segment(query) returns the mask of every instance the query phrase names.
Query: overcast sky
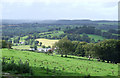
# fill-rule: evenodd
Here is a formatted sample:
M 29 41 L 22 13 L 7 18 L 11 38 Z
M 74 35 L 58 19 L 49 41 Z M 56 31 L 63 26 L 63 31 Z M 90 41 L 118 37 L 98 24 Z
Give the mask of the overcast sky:
M 118 18 L 118 1 L 120 0 L 3 0 L 0 2 L 2 6 L 1 10 L 2 18 L 3 19 L 25 19 L 42 20 L 49 20 L 68 19 L 83 19 L 100 20 L 117 20 Z

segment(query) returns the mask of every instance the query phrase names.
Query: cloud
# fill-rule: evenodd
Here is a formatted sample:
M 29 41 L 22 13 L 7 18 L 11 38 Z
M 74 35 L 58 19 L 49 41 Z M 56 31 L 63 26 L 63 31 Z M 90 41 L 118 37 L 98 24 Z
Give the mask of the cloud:
M 3 8 L 3 18 L 29 18 L 33 17 L 31 18 L 49 19 L 53 18 L 56 19 L 68 18 L 71 19 L 82 18 L 99 19 L 117 19 L 117 8 L 118 8 L 117 6 L 118 0 L 2 0 Z
M 92 3 L 94 2 L 95 3 L 99 3 L 103 2 L 101 3 L 108 2 L 118 2 L 120 0 L 1 0 L 1 2 L 8 3 L 31 3 L 36 2 L 49 4 L 52 3 L 85 3 L 83 2 L 87 3 L 85 2 Z

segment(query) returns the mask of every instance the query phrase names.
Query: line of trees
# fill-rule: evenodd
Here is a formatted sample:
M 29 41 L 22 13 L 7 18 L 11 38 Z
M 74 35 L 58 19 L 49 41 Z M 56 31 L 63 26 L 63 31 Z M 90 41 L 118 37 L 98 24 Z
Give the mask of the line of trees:
M 97 28 L 90 26 L 92 27 L 86 26 L 82 26 L 84 27 L 76 27 L 72 29 L 68 29 L 64 30 L 64 33 L 73 34 L 83 34 L 81 33 L 92 34 L 102 36 L 108 39 L 118 39 L 118 36 L 116 35 L 112 35 L 114 34 L 118 34 L 118 31 L 114 29 L 109 29 L 108 31 L 104 32 L 101 31 L 101 29 L 95 29 Z
M 119 57 L 120 53 L 120 48 L 119 50 L 120 44 L 120 40 L 110 39 L 106 40 L 96 43 L 91 43 L 76 41 L 71 41 L 67 39 L 69 38 L 65 37 L 64 38 L 55 43 L 54 47 L 56 47 L 58 53 L 61 54 L 62 58 L 64 54 L 66 58 L 68 54 L 69 55 L 73 55 L 85 57 L 86 55 L 86 57 L 90 56 L 92 57 L 101 59 L 103 62 L 105 61 L 113 63 L 119 63 L 120 61 L 120 55 Z

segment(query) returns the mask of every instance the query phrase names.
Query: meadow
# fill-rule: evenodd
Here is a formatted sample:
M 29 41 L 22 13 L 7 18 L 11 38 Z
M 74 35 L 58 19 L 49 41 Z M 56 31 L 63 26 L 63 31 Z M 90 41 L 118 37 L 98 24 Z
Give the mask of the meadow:
M 55 42 L 58 42 L 58 40 L 53 40 L 41 38 L 40 39 L 36 39 L 36 41 L 42 42 L 42 45 L 49 46 L 53 47 L 51 46 L 54 45 Z
M 30 45 L 19 45 L 17 46 L 12 46 L 13 49 L 28 49 L 29 50 L 30 49 Z M 41 48 L 41 46 L 37 46 L 37 48 Z
M 89 34 L 87 34 L 89 38 L 90 37 L 92 39 L 94 39 L 96 43 L 98 40 L 102 40 L 101 41 L 105 39 L 107 39 L 101 36 Z M 83 34 L 80 34 L 81 37 Z
M 33 76 L 89 76 L 87 75 L 94 76 L 117 76 L 118 74 L 118 65 L 116 64 L 107 63 L 103 62 L 99 62 L 95 59 L 91 60 L 87 60 L 89 59 L 85 57 L 80 57 L 68 55 L 68 57 L 66 58 L 64 57 L 60 57 L 60 55 L 55 54 L 52 56 L 53 55 L 48 55 L 43 53 L 39 53 L 28 51 L 22 51 L 10 49 L 9 50 L 7 49 L 2 49 L 2 57 L 9 58 L 8 61 L 8 63 L 11 58 L 15 60 L 16 64 L 20 59 L 24 62 L 27 60 L 29 63 L 29 64 L 32 68 L 33 72 Z M 21 74 L 24 75 L 29 75 L 27 74 Z

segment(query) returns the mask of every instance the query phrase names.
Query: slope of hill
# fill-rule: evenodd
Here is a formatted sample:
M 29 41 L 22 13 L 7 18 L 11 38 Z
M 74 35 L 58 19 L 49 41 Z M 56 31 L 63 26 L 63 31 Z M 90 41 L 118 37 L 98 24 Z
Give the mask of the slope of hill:
M 20 59 L 24 62 L 27 60 L 29 61 L 29 65 L 32 67 L 33 71 L 33 75 L 36 76 L 88 76 L 86 75 L 95 76 L 117 76 L 118 74 L 118 66 L 117 64 L 113 64 L 101 62 L 97 62 L 96 59 L 92 60 L 89 60 L 85 57 L 69 56 L 67 58 L 63 57 L 61 57 L 58 55 L 49 55 L 42 53 L 38 53 L 27 51 L 22 51 L 14 50 L 2 49 L 2 57 L 10 58 L 6 60 L 8 61 L 8 63 L 11 58 L 15 60 L 16 64 Z M 48 70 L 49 68 L 49 72 Z

